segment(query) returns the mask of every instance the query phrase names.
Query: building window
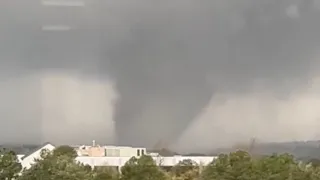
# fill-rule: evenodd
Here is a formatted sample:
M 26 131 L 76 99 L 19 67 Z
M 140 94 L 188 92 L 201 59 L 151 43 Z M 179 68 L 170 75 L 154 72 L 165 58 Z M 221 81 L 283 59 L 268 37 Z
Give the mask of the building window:
M 141 151 L 142 156 L 143 155 L 145 154 L 144 149 L 141 150 Z
M 140 156 L 140 149 L 137 149 L 137 156 Z

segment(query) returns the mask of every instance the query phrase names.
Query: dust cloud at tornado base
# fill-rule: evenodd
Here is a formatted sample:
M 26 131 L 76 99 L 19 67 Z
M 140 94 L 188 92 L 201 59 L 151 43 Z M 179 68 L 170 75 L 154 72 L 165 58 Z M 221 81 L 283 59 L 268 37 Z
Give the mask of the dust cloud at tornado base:
M 244 94 L 240 96 L 236 96 L 228 94 L 216 94 L 208 105 L 190 125 L 188 129 L 183 134 L 174 146 L 181 151 L 190 152 L 200 149 L 207 152 L 214 147 L 229 147 L 241 144 L 248 144 L 253 137 L 259 142 L 277 142 L 294 141 L 319 140 L 320 136 L 319 130 L 320 124 L 320 114 L 318 110 L 320 103 L 320 97 L 319 93 L 320 87 L 320 78 L 309 79 L 309 85 L 299 88 L 299 92 L 292 93 L 284 100 L 277 98 L 271 93 L 262 89 L 253 93 Z M 189 142 L 193 142 L 193 146 L 189 146 Z
M 152 2 L 141 0 L 134 2 L 128 1 L 106 1 L 101 5 L 100 28 L 94 31 L 100 33 L 99 41 L 93 42 L 101 51 L 94 51 L 89 54 L 100 53 L 98 57 L 94 56 L 85 61 L 77 56 L 67 55 L 56 58 L 34 60 L 30 63 L 17 60 L 13 63 L 0 61 L 4 65 L 23 67 L 29 72 L 20 79 L 4 78 L 0 94 L 6 100 L 1 103 L 4 118 L 13 126 L 6 129 L 7 139 L 23 141 L 39 138 L 39 134 L 43 135 L 41 140 L 61 142 L 87 143 L 94 138 L 98 141 L 109 143 L 152 146 L 160 140 L 168 142 L 173 149 L 193 151 L 231 145 L 255 137 L 264 141 L 277 141 L 320 138 L 315 130 L 318 125 L 318 80 L 320 39 L 318 35 L 320 28 L 317 22 L 320 13 L 317 7 L 302 3 L 308 1 L 262 1 L 257 0 L 229 1 L 224 0 L 204 1 L 164 1 Z M 24 130 L 33 128 L 42 130 L 29 136 L 24 135 L 14 136 L 13 127 L 21 123 L 22 119 L 31 119 L 35 127 L 26 124 Z M 92 66 L 95 75 L 88 78 L 86 73 L 74 74 L 70 69 L 85 69 Z M 52 67 L 61 70 L 40 73 Z M 10 71 L 19 74 L 20 70 L 14 68 Z M 64 45 L 55 40 L 55 46 Z M 69 43 L 73 48 L 79 45 Z M 66 47 L 64 54 L 70 53 Z M 61 89 L 56 92 L 51 89 Z

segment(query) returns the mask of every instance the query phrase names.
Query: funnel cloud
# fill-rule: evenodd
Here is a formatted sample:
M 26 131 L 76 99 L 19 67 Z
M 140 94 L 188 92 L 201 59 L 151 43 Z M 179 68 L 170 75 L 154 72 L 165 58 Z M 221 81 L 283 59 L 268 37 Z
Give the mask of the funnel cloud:
M 162 140 L 175 149 L 183 151 L 200 151 L 222 146 L 227 146 L 256 137 L 264 141 L 279 141 L 315 139 L 319 138 L 316 129 L 320 115 L 316 110 L 319 104 L 318 99 L 319 74 L 320 26 L 318 22 L 320 15 L 320 4 L 314 0 L 213 0 L 209 1 L 169 0 L 156 1 L 138 0 L 134 2 L 128 0 L 118 1 L 84 0 L 84 6 L 70 7 L 44 7 L 37 1 L 24 2 L 16 0 L 5 0 L 0 3 L 0 36 L 2 40 L 0 44 L 0 96 L 3 100 L 0 104 L 1 130 L 0 141 L 31 142 L 53 141 L 57 143 L 87 143 L 93 139 L 101 143 L 110 143 L 151 147 Z M 43 27 L 70 27 L 60 31 Z M 18 127 L 21 133 L 16 133 Z

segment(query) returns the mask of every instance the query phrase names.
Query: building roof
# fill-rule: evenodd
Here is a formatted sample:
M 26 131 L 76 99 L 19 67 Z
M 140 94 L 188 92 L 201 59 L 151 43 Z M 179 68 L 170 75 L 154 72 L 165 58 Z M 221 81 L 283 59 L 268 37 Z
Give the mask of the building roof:
M 49 144 L 53 146 L 55 145 L 51 144 L 53 143 L 48 142 L 44 143 L 40 146 L 32 151 L 31 151 L 23 156 L 22 158 L 21 156 L 21 160 L 25 159 L 26 158 L 34 153 L 44 147 Z

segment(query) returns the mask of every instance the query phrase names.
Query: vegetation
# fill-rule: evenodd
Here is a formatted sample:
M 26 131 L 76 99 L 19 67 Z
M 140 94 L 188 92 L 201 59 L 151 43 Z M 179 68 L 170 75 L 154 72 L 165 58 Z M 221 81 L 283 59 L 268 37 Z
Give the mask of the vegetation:
M 171 175 L 172 179 L 177 180 L 193 180 L 200 176 L 200 171 L 200 165 L 199 165 L 191 160 L 182 160 L 184 161 L 180 161 L 177 165 L 173 167 L 170 173 L 171 173 Z
M 139 158 L 132 157 L 121 169 L 122 174 L 121 176 L 121 180 L 161 180 L 166 179 L 166 175 L 165 172 L 160 169 L 153 160 L 150 156 L 143 156 Z
M 5 149 L 4 149 L 0 151 L 0 180 L 13 179 L 17 177 L 19 172 L 22 170 L 22 167 L 19 162 L 16 155 L 13 151 L 8 151 Z
M 78 163 L 75 159 L 76 153 L 73 149 L 67 146 L 62 146 L 55 149 L 53 152 L 43 151 L 40 158 L 36 160 L 36 163 L 31 166 L 31 168 L 22 170 L 16 155 L 11 151 L 4 150 L 0 151 L 0 180 L 7 180 L 11 179 L 24 180 L 92 180 L 320 180 L 320 173 L 319 160 L 314 159 L 306 164 L 298 161 L 291 154 L 275 154 L 270 156 L 256 157 L 252 157 L 248 152 L 242 151 L 238 151 L 227 154 L 221 154 L 216 160 L 211 162 L 208 166 L 202 166 L 190 160 L 185 160 L 180 162 L 169 170 L 165 171 L 156 164 L 150 156 L 143 156 L 139 158 L 132 157 L 121 169 L 121 175 L 117 170 L 110 167 L 96 167 L 93 169 L 89 166 Z

